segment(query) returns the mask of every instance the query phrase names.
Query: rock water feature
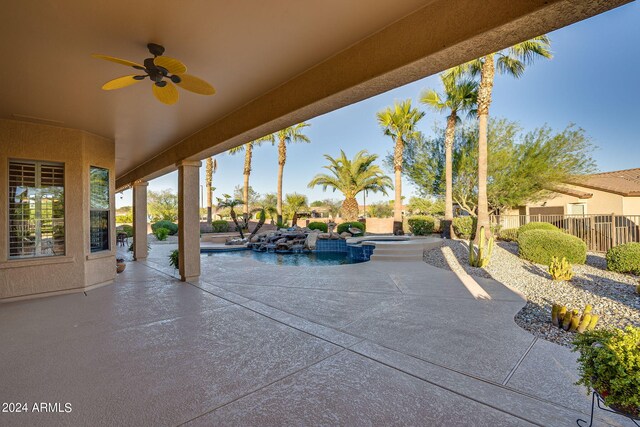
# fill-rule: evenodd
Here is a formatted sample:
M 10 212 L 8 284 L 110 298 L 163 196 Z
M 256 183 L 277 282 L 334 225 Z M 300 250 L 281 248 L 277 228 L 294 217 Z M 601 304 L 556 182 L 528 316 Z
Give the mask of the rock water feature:
M 252 237 L 247 244 L 248 247 L 256 251 L 265 252 L 292 253 L 298 253 L 315 250 L 318 240 L 343 240 L 352 235 L 343 236 L 333 233 L 333 226 L 328 233 L 324 233 L 318 230 L 312 230 L 307 227 L 295 227 L 260 233 Z

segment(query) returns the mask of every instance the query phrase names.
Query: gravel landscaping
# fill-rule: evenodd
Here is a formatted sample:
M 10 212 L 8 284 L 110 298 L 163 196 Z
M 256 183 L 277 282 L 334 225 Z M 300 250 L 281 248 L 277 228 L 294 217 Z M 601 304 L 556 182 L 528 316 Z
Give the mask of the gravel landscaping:
M 601 316 L 597 328 L 608 327 L 623 327 L 629 325 L 640 327 L 640 296 L 635 292 L 639 277 L 607 271 L 603 254 L 588 253 L 586 265 L 574 265 L 574 278 L 569 282 L 553 282 L 547 271 L 547 266 L 535 264 L 521 259 L 517 256 L 517 243 L 500 242 L 496 245 L 490 264 L 485 268 L 476 268 L 468 266 L 468 243 L 458 240 L 446 240 L 440 248 L 424 252 L 424 261 L 434 266 L 452 270 L 447 260 L 453 261 L 454 269 L 463 269 L 470 275 L 494 279 L 524 294 L 528 300 L 527 304 L 515 317 L 516 323 L 526 330 L 539 337 L 569 347 L 575 333 L 566 332 L 550 324 L 551 304 L 558 303 L 582 311 L 586 304 L 592 304 L 593 312 Z

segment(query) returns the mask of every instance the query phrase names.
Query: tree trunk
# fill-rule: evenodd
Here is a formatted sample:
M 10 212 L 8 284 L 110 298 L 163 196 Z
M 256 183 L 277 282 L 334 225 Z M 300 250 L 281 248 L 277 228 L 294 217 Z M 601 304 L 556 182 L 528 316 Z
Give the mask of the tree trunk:
M 249 236 L 249 240 L 255 236 L 264 224 L 266 220 L 266 213 L 264 209 L 261 209 L 260 213 L 259 214 L 259 220 L 256 226 Z
M 206 174 L 205 178 L 206 186 L 207 197 L 206 201 L 207 211 L 207 224 L 211 225 L 212 221 L 212 186 L 213 164 L 213 158 L 209 157 L 206 161 Z
M 478 94 L 478 115 L 479 125 L 478 154 L 478 194 L 477 217 L 476 239 L 479 239 L 480 233 L 480 228 L 484 227 L 487 238 L 491 235 L 487 194 L 488 164 L 488 119 L 495 73 L 494 54 L 485 57 L 481 72 L 481 79 Z
M 445 217 L 442 226 L 442 233 L 444 238 L 451 238 L 455 236 L 452 225 L 453 217 L 453 210 L 452 171 L 452 149 L 454 141 L 457 116 L 456 111 L 452 110 L 447 120 L 447 126 L 445 134 L 445 213 Z
M 230 214 L 234 223 L 236 227 L 236 229 L 240 234 L 241 238 L 244 239 L 244 234 L 242 228 L 238 222 L 237 217 L 237 216 L 232 206 L 231 209 Z
M 342 213 L 344 220 L 348 222 L 354 221 L 358 220 L 359 206 L 356 198 L 352 197 L 348 197 L 343 201 L 342 206 Z
M 401 136 L 397 136 L 394 152 L 395 189 L 394 212 L 394 216 L 393 235 L 400 235 L 404 234 L 402 220 L 402 184 L 401 180 L 402 176 L 403 156 L 404 143 Z
M 243 199 L 244 205 L 243 212 L 246 220 L 250 217 L 249 194 L 249 179 L 251 171 L 252 151 L 252 143 L 245 144 L 245 153 L 244 174 L 244 178 Z
M 283 197 L 282 190 L 283 172 L 284 166 L 286 162 L 286 144 L 285 139 L 280 139 L 278 148 L 279 156 L 279 166 L 277 184 L 277 221 L 280 225 L 283 220 Z

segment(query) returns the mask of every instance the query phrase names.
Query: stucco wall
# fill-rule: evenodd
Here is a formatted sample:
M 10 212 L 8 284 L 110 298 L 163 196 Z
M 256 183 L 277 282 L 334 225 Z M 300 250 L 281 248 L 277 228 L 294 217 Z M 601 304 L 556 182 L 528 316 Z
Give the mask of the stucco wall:
M 590 198 L 584 199 L 560 193 L 553 193 L 547 198 L 538 202 L 527 205 L 527 215 L 531 207 L 538 207 L 545 206 L 550 207 L 563 206 L 565 214 L 568 214 L 567 205 L 574 203 L 586 203 L 587 207 L 586 214 L 619 214 L 630 214 L 625 212 L 627 201 L 634 198 L 626 198 L 620 195 L 573 185 L 564 185 L 569 188 L 581 193 L 589 193 L 594 195 Z M 503 212 L 506 215 L 524 215 L 524 213 L 518 211 L 518 208 Z M 633 207 L 640 208 L 640 198 L 637 198 L 639 203 Z M 635 210 L 640 214 L 640 209 Z
M 623 201 L 623 215 L 640 215 L 640 197 L 625 197 Z
M 111 251 L 101 253 L 100 258 L 92 259 L 89 246 L 89 165 L 107 167 L 111 172 L 111 203 L 114 208 L 114 170 L 115 155 L 113 141 L 77 130 L 9 120 L 0 120 L 0 214 L 0 299 L 87 289 L 90 285 L 107 282 L 115 277 L 115 239 L 114 226 L 111 231 Z M 37 160 L 63 163 L 65 172 L 65 256 L 8 260 L 8 162 L 12 159 Z M 114 209 L 110 223 L 114 224 Z
M 393 218 L 366 218 L 366 231 L 370 233 L 379 234 L 385 234 L 393 232 Z M 302 220 L 299 221 L 298 225 L 303 226 L 307 225 L 311 222 L 322 222 L 327 223 L 332 220 L 328 218 L 305 218 L 304 221 Z M 336 224 L 340 224 L 346 222 L 341 218 L 337 218 L 333 220 Z

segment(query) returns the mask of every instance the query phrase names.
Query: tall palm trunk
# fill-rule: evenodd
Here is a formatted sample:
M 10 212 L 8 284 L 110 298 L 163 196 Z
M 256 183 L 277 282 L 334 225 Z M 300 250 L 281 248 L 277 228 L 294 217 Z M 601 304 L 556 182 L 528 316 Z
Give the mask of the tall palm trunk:
M 445 215 L 445 220 L 442 229 L 443 234 L 445 238 L 450 238 L 455 235 L 452 224 L 453 218 L 452 178 L 452 149 L 454 141 L 457 116 L 456 110 L 452 110 L 447 120 L 447 125 L 445 133 Z
M 394 235 L 403 235 L 402 214 L 402 184 L 401 180 L 402 176 L 403 156 L 404 142 L 399 135 L 396 140 L 394 155 L 395 188 L 394 213 L 394 220 L 393 231 Z
M 244 174 L 244 178 L 243 199 L 244 205 L 243 214 L 245 218 L 245 222 L 249 222 L 248 221 L 250 215 L 249 196 L 249 179 L 251 171 L 252 153 L 252 149 L 253 147 L 251 143 L 246 144 L 245 151 Z
M 491 235 L 487 194 L 487 181 L 488 173 L 487 169 L 488 157 L 487 139 L 488 131 L 488 121 L 489 109 L 491 102 L 495 72 L 494 55 L 492 54 L 485 57 L 481 71 L 481 79 L 478 92 L 478 115 L 479 125 L 478 154 L 478 194 L 477 217 L 476 239 L 478 239 L 480 234 L 480 228 L 484 227 L 486 235 Z
M 283 194 L 282 190 L 283 172 L 284 166 L 286 162 L 286 142 L 284 138 L 280 139 L 278 148 L 279 158 L 279 165 L 277 185 L 277 222 L 282 224 L 283 218 Z
M 346 197 L 342 204 L 342 210 L 343 218 L 347 221 L 353 221 L 357 220 L 359 211 L 359 206 L 356 197 Z
M 206 204 L 207 210 L 207 224 L 212 224 L 212 186 L 213 164 L 213 158 L 209 157 L 206 161 L 206 177 L 205 175 L 207 197 L 206 201 L 207 205 Z

